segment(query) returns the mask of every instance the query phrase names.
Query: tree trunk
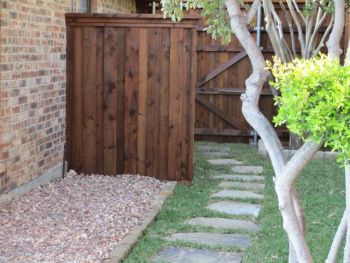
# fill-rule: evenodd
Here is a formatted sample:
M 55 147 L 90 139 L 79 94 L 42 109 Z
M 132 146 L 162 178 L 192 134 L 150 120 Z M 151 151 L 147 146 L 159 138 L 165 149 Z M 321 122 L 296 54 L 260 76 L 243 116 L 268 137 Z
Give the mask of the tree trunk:
M 345 178 L 346 202 L 346 212 L 345 210 L 346 217 L 346 221 L 347 229 L 345 241 L 344 258 L 343 262 L 346 263 L 350 263 L 350 217 L 350 165 L 347 164 L 345 167 Z
M 266 147 L 272 162 L 276 176 L 276 190 L 284 223 L 284 227 L 295 249 L 296 255 L 300 263 L 311 263 L 312 259 L 311 254 L 305 240 L 303 230 L 299 223 L 293 200 L 294 182 L 302 169 L 317 151 L 320 146 L 314 143 L 308 143 L 303 149 L 300 154 L 295 155 L 289 165 L 286 166 L 286 161 L 282 153 L 282 146 L 273 127 L 260 111 L 258 105 L 260 93 L 269 73 L 266 69 L 265 61 L 261 51 L 250 34 L 247 28 L 244 16 L 235 0 L 227 0 L 226 5 L 230 17 L 231 29 L 245 49 L 250 59 L 253 69 L 252 73 L 246 81 L 246 93 L 241 95 L 242 103 L 242 111 L 244 116 L 250 125 L 258 132 Z

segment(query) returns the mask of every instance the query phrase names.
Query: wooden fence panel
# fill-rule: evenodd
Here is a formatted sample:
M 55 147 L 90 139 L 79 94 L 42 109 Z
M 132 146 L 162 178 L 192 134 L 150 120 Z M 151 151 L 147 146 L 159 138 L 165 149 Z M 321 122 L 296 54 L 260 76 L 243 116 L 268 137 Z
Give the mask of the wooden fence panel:
M 125 16 L 68 14 L 66 18 L 68 43 L 67 48 L 67 147 L 69 168 L 88 174 L 98 173 L 111 175 L 124 173 L 141 174 L 169 180 L 188 181 L 192 179 L 193 163 L 194 117 L 194 99 L 196 79 L 196 25 L 199 17 L 188 17 L 180 24 L 175 25 L 161 16 L 135 15 Z
M 195 131 L 196 139 L 201 140 L 229 141 L 240 142 L 247 142 L 252 139 L 252 129 L 246 121 L 242 113 L 240 95 L 245 92 L 245 82 L 251 73 L 251 64 L 238 40 L 233 35 L 231 43 L 227 45 L 222 45 L 220 41 L 214 40 L 203 30 L 205 27 L 205 22 L 203 19 L 197 33 L 198 34 L 197 57 L 197 71 L 195 127 Z M 259 104 L 262 113 L 271 121 L 276 112 L 270 87 L 266 84 L 263 89 Z M 266 31 L 261 31 L 261 43 L 262 51 L 266 59 L 271 59 L 274 54 L 268 35 Z M 277 132 L 283 138 L 288 138 L 288 134 L 285 127 L 277 127 Z M 285 30 L 285 35 L 288 43 L 289 35 L 289 31 Z M 251 29 L 253 38 L 255 38 L 255 32 Z M 296 40 L 297 50 L 301 48 Z M 282 12 L 277 6 L 277 12 Z M 192 11 L 193 14 L 199 11 Z

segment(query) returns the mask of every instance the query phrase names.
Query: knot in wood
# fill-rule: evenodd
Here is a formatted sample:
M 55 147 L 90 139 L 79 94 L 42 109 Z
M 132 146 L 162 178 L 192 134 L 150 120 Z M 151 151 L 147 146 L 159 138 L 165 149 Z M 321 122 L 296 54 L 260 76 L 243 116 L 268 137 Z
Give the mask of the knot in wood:
M 246 94 L 244 93 L 242 93 L 240 97 L 241 101 L 243 102 L 247 100 L 248 98 Z

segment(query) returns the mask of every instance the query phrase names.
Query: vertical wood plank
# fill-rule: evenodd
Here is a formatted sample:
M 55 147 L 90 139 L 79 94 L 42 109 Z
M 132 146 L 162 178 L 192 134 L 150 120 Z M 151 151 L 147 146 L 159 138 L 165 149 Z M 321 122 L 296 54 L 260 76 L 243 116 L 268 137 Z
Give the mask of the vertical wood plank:
M 124 126 L 124 78 L 125 29 L 113 28 L 105 28 L 104 41 L 105 54 L 104 59 L 104 118 L 104 149 L 103 153 L 104 157 L 104 168 L 106 173 L 111 175 L 116 174 L 122 174 L 124 171 Z
M 116 125 L 117 133 L 116 137 L 117 145 L 117 155 L 116 159 L 117 167 L 116 173 L 120 174 L 124 173 L 124 164 L 125 154 L 124 150 L 125 132 L 125 119 L 124 121 L 125 115 L 125 63 L 126 41 L 126 28 L 114 28 L 118 31 L 117 35 L 116 42 L 118 46 L 117 51 L 115 63 L 115 67 L 117 68 L 116 84 L 117 90 L 117 110 Z
M 160 95 L 160 122 L 159 147 L 159 151 L 158 151 L 161 156 L 159 163 L 159 179 L 168 179 L 168 150 L 169 128 L 169 88 L 170 82 L 169 78 L 170 62 L 170 29 L 166 28 L 161 30 L 161 50 L 160 54 L 161 58 L 161 67 L 160 72 L 161 76 Z
M 182 99 L 182 122 L 181 151 L 181 157 L 180 176 L 180 180 L 183 181 L 188 180 L 188 172 L 187 168 L 189 156 L 190 145 L 191 135 L 190 136 L 191 117 L 189 113 L 191 112 L 191 91 L 192 87 L 191 74 L 192 69 L 191 66 L 192 41 L 193 41 L 191 34 L 192 33 L 190 29 L 184 29 L 184 43 L 183 48 L 181 53 L 183 66 L 182 69 L 183 86 L 181 87 Z
M 134 174 L 138 173 L 137 164 L 138 164 L 137 157 L 138 142 L 137 138 L 138 120 L 138 96 L 139 74 L 139 69 L 138 65 L 139 59 L 139 28 L 127 28 L 126 31 L 125 66 L 125 114 L 124 112 L 125 119 L 125 125 L 124 132 L 125 136 L 124 147 L 125 158 L 124 163 L 124 172 Z
M 75 61 L 74 44 L 74 37 L 75 31 L 73 27 L 67 26 L 67 46 L 66 75 L 67 82 L 66 87 L 66 149 L 67 153 L 68 169 L 72 169 L 73 157 L 72 147 L 74 147 L 73 142 L 72 134 L 73 136 L 74 125 L 73 127 L 74 120 L 73 109 L 74 111 L 73 97 L 74 87 L 73 83 L 75 74 L 74 75 L 75 70 L 74 65 Z
M 104 128 L 103 124 L 104 116 L 104 110 L 103 112 L 104 106 L 104 28 L 97 28 L 96 43 L 96 99 L 96 152 L 96 166 L 95 173 L 100 174 L 104 174 L 104 147 L 103 134 Z
M 178 169 L 181 165 L 181 143 L 179 142 L 179 138 L 181 134 L 182 98 L 181 89 L 183 79 L 181 75 L 183 65 L 182 62 L 182 56 L 181 54 L 183 42 L 183 29 L 177 28 L 172 28 L 170 34 L 170 65 L 178 65 L 177 67 L 171 66 L 170 71 L 169 105 L 169 133 L 168 166 L 168 179 L 173 180 L 178 180 L 180 177 L 180 169 Z
M 147 134 L 146 129 L 148 118 L 147 108 L 148 108 L 147 102 L 148 98 L 147 90 L 148 88 L 147 76 L 148 70 L 148 50 L 149 46 L 148 41 L 148 37 L 149 31 L 143 28 L 139 30 L 140 45 L 139 66 L 139 84 L 138 105 L 139 109 L 138 114 L 138 124 L 137 138 L 138 140 L 137 157 L 138 173 L 144 175 L 151 175 L 146 172 L 146 140 L 148 137 L 153 138 L 153 134 Z M 151 125 L 155 125 L 152 122 Z M 150 35 L 150 40 L 152 37 Z
M 196 51 L 197 45 L 197 40 L 196 29 L 191 29 L 192 33 L 191 38 L 192 38 L 191 57 L 191 72 L 190 70 L 191 80 L 190 87 L 188 87 L 188 101 L 189 109 L 187 113 L 188 117 L 188 135 L 189 139 L 188 146 L 187 173 L 186 176 L 188 180 L 192 181 L 193 177 L 194 161 L 194 139 L 195 117 L 195 89 L 197 78 L 197 55 Z
M 83 50 L 85 63 L 83 64 L 84 72 L 83 76 L 84 82 L 83 105 L 83 167 L 84 173 L 89 174 L 94 173 L 96 166 L 96 98 L 96 51 L 96 40 L 97 36 L 96 32 L 96 28 L 92 27 L 84 27 L 83 31 L 84 43 Z
M 71 168 L 78 172 L 78 173 L 82 171 L 83 166 L 82 149 L 83 144 L 82 141 L 83 135 L 82 133 L 83 127 L 83 69 L 84 60 L 83 53 L 83 31 L 81 27 L 76 27 L 74 30 L 74 60 L 72 61 L 74 69 L 74 75 L 72 97 L 72 101 L 74 98 L 74 109 L 72 109 L 73 121 L 74 119 L 72 130 L 72 141 L 75 141 L 69 146 L 72 150 L 71 161 L 70 169 Z
M 161 78 L 160 71 L 161 61 L 161 57 L 159 53 L 161 46 L 161 32 L 160 28 L 153 28 L 148 30 L 148 51 L 149 49 L 148 58 L 148 77 L 147 84 L 148 82 L 147 93 L 147 126 L 146 135 L 146 174 L 150 176 L 156 176 L 159 172 L 158 166 L 160 161 L 157 157 L 159 155 L 158 151 L 159 143 L 159 133 L 160 125 L 159 127 L 160 110 L 159 106 L 160 88 L 160 82 Z

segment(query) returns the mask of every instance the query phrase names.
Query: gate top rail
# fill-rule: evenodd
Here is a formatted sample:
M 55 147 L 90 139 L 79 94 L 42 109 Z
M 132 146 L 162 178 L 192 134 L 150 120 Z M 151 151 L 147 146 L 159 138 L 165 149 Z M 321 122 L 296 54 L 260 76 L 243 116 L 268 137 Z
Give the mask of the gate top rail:
M 203 18 L 198 15 L 185 15 L 181 22 L 182 23 L 175 23 L 168 19 L 164 19 L 162 14 L 157 14 L 156 15 L 150 14 L 108 14 L 86 13 L 65 13 L 66 23 L 69 26 L 90 26 L 112 26 L 116 27 L 120 26 L 125 27 L 170 27 L 193 28 L 198 28 L 198 22 Z

